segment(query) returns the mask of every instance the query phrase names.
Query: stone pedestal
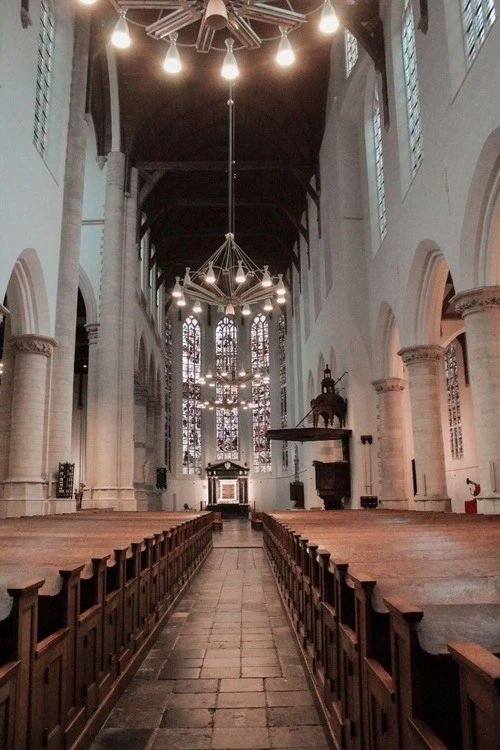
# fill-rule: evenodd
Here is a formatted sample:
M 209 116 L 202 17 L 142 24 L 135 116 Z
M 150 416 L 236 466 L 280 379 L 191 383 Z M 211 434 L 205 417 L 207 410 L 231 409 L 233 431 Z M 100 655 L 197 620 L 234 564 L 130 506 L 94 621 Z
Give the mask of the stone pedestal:
M 476 288 L 457 294 L 452 301 L 465 322 L 470 381 L 473 405 L 479 473 L 480 494 L 478 498 L 478 513 L 500 513 L 500 323 L 500 286 Z
M 397 352 L 407 367 L 410 393 L 415 462 L 417 482 L 417 493 L 415 500 L 419 510 L 444 511 L 451 511 L 451 501 L 447 494 L 443 439 L 441 421 L 439 381 L 439 368 L 444 349 L 437 345 L 408 347 Z
M 408 500 L 406 493 L 404 433 L 402 406 L 402 396 L 406 383 L 403 379 L 393 377 L 373 381 L 372 384 L 378 396 L 379 414 L 379 451 L 381 476 L 380 477 L 380 503 L 384 509 L 408 509 Z
M 2 515 L 11 515 L 15 516 L 45 514 L 50 510 L 47 500 L 48 477 L 46 472 L 45 453 L 45 430 L 47 415 L 47 386 L 49 361 L 56 343 L 54 339 L 48 337 L 28 334 L 11 336 L 9 343 L 10 350 L 13 357 L 13 377 L 11 383 L 12 400 L 10 434 L 7 475 L 3 484 Z M 70 456 L 62 456 L 61 460 L 67 460 Z

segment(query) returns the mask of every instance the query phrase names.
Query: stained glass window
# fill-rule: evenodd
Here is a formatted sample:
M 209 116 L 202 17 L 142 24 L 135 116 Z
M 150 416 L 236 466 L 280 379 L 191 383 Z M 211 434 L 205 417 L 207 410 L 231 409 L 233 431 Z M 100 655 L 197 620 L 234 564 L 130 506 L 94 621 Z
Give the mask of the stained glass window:
M 286 362 L 285 342 L 286 332 L 286 324 L 285 315 L 281 314 L 278 321 L 279 329 L 279 366 L 280 388 L 280 404 L 281 428 L 287 428 L 287 417 Z M 288 442 L 284 441 L 282 444 L 282 466 L 283 470 L 287 470 L 289 466 Z
M 238 344 L 238 333 L 236 325 L 229 317 L 225 316 L 217 325 L 215 331 L 215 366 L 217 374 L 236 374 L 237 370 Z M 216 408 L 216 427 L 217 459 L 239 459 L 239 436 L 238 407 L 234 408 Z M 230 404 L 238 398 L 238 390 L 237 386 L 215 383 L 216 401 L 226 404 Z
M 254 318 L 251 328 L 251 347 L 252 371 L 262 376 L 253 378 L 252 385 L 253 419 L 253 441 L 254 445 L 253 458 L 253 470 L 259 472 L 271 471 L 271 448 L 270 443 L 266 438 L 266 432 L 271 426 L 269 370 L 269 326 L 268 321 L 262 313 Z
M 182 466 L 183 474 L 199 474 L 201 470 L 201 421 L 200 398 L 200 365 L 201 335 L 199 322 L 193 316 L 189 316 L 183 324 L 182 339 L 182 378 L 183 388 L 182 411 L 182 447 L 183 453 Z
M 385 193 L 383 154 L 380 107 L 378 90 L 378 86 L 375 85 L 372 114 L 373 132 L 375 160 L 377 195 L 380 242 L 383 241 L 387 233 L 387 223 Z
M 356 38 L 349 30 L 345 29 L 345 48 L 346 70 L 346 77 L 349 77 L 357 61 L 359 52 L 358 43 Z
M 496 18 L 495 0 L 462 0 L 462 13 L 464 32 L 465 49 L 468 67 L 472 64 L 485 40 L 488 33 Z
M 411 169 L 414 176 L 423 158 L 423 142 L 421 126 L 418 77 L 415 38 L 414 19 L 411 0 L 404 0 L 404 7 L 402 23 L 402 44 L 407 110 Z
M 165 324 L 165 465 L 168 471 L 171 471 L 172 428 L 172 400 L 171 396 L 172 392 L 172 328 L 170 318 L 166 315 Z
M 460 400 L 458 372 L 458 365 L 456 353 L 456 346 L 453 341 L 446 350 L 444 357 L 444 362 L 447 391 L 448 416 L 451 454 L 453 459 L 459 459 L 463 457 L 462 425 L 461 421 Z
M 35 96 L 35 106 L 33 140 L 34 145 L 43 157 L 46 153 L 47 145 L 50 99 L 50 94 L 52 74 L 55 28 L 55 20 L 52 0 L 41 0 L 40 9 L 40 21 L 38 43 L 38 54 Z

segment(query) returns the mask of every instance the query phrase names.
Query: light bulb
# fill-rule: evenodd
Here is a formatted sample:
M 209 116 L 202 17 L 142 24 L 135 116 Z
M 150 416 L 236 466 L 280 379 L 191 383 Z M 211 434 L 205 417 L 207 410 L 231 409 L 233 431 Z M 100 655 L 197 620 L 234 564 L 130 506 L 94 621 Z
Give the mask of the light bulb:
M 235 314 L 235 309 L 232 303 L 229 303 L 226 305 L 225 314 L 228 315 L 234 316 Z
M 185 275 L 183 281 L 184 286 L 190 285 L 191 283 L 190 273 L 190 268 L 188 267 L 186 267 Z
M 339 28 L 339 23 L 337 15 L 332 5 L 330 0 L 325 0 L 321 13 L 319 27 L 322 32 L 326 34 L 334 33 Z
M 242 309 L 242 315 L 244 316 L 248 316 L 251 314 L 251 310 L 249 305 L 245 303 Z
M 80 0 L 81 3 L 85 5 L 91 5 L 95 3 L 97 1 L 95 0 Z
M 112 42 L 115 47 L 122 49 L 128 48 L 130 46 L 131 42 L 128 26 L 124 13 L 120 13 L 119 18 L 114 28 L 111 39 Z
M 287 35 L 287 30 L 280 27 L 281 34 L 281 38 L 279 44 L 277 53 L 276 58 L 277 63 L 282 66 L 288 66 L 292 64 L 295 60 L 295 55 L 293 51 L 292 47 Z
M 170 74 L 175 74 L 181 71 L 182 67 L 179 53 L 176 42 L 177 42 L 178 34 L 174 32 L 169 35 L 170 41 L 170 45 L 165 57 L 163 64 L 163 67 L 166 72 Z
M 202 308 L 201 304 L 199 300 L 196 300 L 193 307 L 193 312 L 197 313 L 201 313 L 202 312 Z
M 266 311 L 271 311 L 273 308 L 272 303 L 270 299 L 266 299 L 266 300 L 264 304 L 264 308 L 262 308 Z
M 177 304 L 179 307 L 183 307 L 186 306 L 186 300 L 183 292 L 181 290 L 181 296 L 177 298 Z
M 206 276 L 206 281 L 211 284 L 214 284 L 216 280 L 215 277 L 212 261 L 210 261 L 208 265 L 208 268 Z
M 207 380 L 209 380 L 213 378 L 213 374 L 210 368 L 209 368 L 205 376 Z
M 282 276 L 282 274 L 278 274 L 278 283 L 276 287 L 277 295 L 278 297 L 285 296 L 286 292 L 286 288 L 283 281 Z
M 222 69 L 222 76 L 228 80 L 233 80 L 237 78 L 239 74 L 238 66 L 233 52 L 234 40 L 230 38 L 225 40 L 225 43 L 227 48 L 227 52 L 224 58 Z
M 178 275 L 176 278 L 176 282 L 174 288 L 172 292 L 172 296 L 175 298 L 179 298 L 181 297 L 183 293 L 180 284 L 180 278 Z
M 242 262 L 243 261 L 239 260 L 237 261 L 238 265 L 237 271 L 235 279 L 237 283 L 241 284 L 245 282 L 246 278 L 246 276 L 242 266 Z
M 271 286 L 272 286 L 272 281 L 268 270 L 268 266 L 264 264 L 264 271 L 261 283 L 263 287 L 267 288 Z

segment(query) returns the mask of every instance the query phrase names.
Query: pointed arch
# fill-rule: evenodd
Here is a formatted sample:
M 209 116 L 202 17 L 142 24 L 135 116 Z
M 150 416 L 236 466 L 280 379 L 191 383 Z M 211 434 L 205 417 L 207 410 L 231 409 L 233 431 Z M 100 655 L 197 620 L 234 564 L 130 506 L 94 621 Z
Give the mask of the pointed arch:
M 374 359 L 373 364 L 375 379 L 383 379 L 391 377 L 402 377 L 403 373 L 403 367 L 402 360 L 397 354 L 401 347 L 398 326 L 392 308 L 385 300 L 381 305 L 378 316 L 375 334 L 374 349 Z
M 449 271 L 448 263 L 438 246 L 431 240 L 424 240 L 418 245 L 410 272 L 405 296 L 404 311 L 404 329 L 402 333 L 402 346 L 409 346 L 439 343 L 441 335 L 440 328 L 444 290 Z
M 85 304 L 87 323 L 94 323 L 98 322 L 98 313 L 97 302 L 92 284 L 88 276 L 82 267 L 80 267 L 79 276 L 79 288 Z
M 147 378 L 148 374 L 147 365 L 147 358 L 145 342 L 142 335 L 139 344 L 138 358 L 137 365 L 137 370 L 138 382 L 143 385 L 147 384 Z
M 15 263 L 7 289 L 9 304 L 12 334 L 33 334 L 50 335 L 50 315 L 44 273 L 37 252 L 33 249 L 26 249 L 20 255 Z

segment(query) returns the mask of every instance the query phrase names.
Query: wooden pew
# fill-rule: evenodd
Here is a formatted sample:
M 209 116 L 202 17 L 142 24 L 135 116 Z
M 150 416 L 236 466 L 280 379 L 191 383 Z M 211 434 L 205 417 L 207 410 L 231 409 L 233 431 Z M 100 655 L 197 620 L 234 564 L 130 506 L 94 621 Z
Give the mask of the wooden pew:
M 109 514 L 91 513 L 0 521 L 0 747 L 10 750 L 66 749 L 85 746 L 85 736 L 91 736 L 135 668 L 178 595 L 211 548 L 212 538 L 210 514 L 169 514 L 113 513 L 113 524 L 109 524 Z M 168 576 L 169 563 L 172 567 L 171 580 Z
M 483 628 L 474 628 L 474 638 L 490 649 L 500 649 L 499 640 L 489 636 L 487 622 L 498 622 L 500 603 L 494 577 L 500 573 L 500 525 L 497 520 L 481 518 L 468 525 L 462 516 L 414 513 L 366 512 L 363 520 L 356 511 L 331 515 L 332 523 L 327 525 L 328 514 L 310 512 L 303 514 L 274 514 L 264 516 L 264 539 L 279 581 L 287 564 L 278 558 L 288 557 L 293 581 L 285 586 L 285 602 L 291 590 L 290 610 L 303 650 L 327 711 L 327 717 L 337 745 L 343 748 L 421 748 L 468 747 L 456 716 L 460 715 L 458 670 L 445 647 L 454 628 L 463 637 L 471 623 L 456 613 L 468 611 Z M 499 731 L 498 718 L 493 715 L 487 731 L 481 723 L 481 733 Z M 398 589 L 412 597 L 408 603 L 396 596 Z M 297 557 L 297 539 L 301 539 L 302 559 Z M 316 589 L 316 565 L 319 572 L 319 595 Z M 305 562 L 304 550 L 308 550 L 309 563 Z M 436 680 L 440 680 L 443 687 L 436 690 Z M 320 559 L 317 544 L 323 549 Z

